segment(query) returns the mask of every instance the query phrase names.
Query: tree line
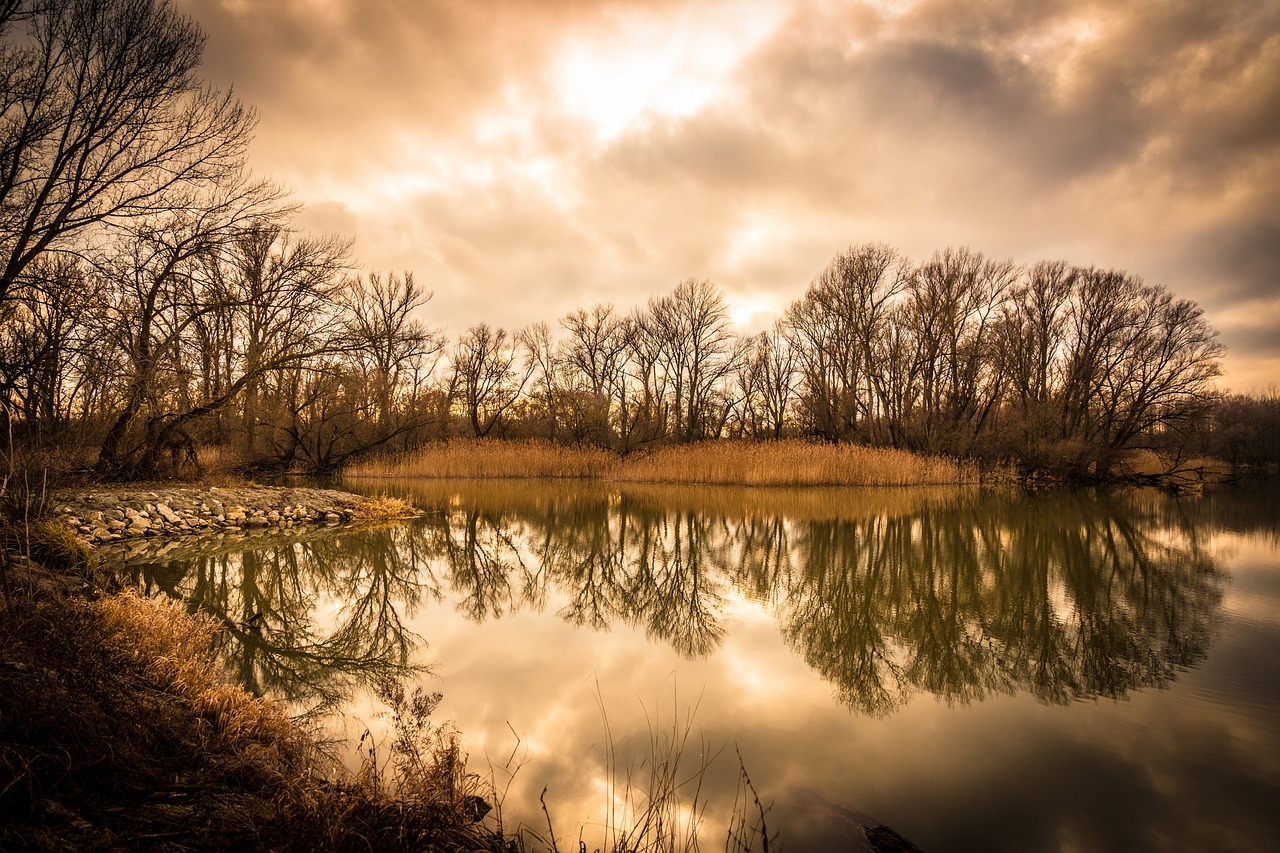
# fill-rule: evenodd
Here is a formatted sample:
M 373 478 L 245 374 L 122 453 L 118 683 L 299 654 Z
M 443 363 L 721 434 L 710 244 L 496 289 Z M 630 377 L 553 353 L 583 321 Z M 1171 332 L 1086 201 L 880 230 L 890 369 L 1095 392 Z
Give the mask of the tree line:
M 102 477 L 148 477 L 177 472 L 197 462 L 197 447 L 227 448 L 251 464 L 330 471 L 357 453 L 461 435 L 546 438 L 630 452 L 664 442 L 795 437 L 1015 460 L 1026 469 L 1104 476 L 1128 448 L 1200 439 L 1214 407 L 1222 346 L 1197 305 L 1124 272 L 1047 261 L 1024 267 L 965 248 L 946 248 L 919 265 L 884 244 L 855 245 L 839 253 L 767 332 L 745 337 L 734 330 L 722 290 L 695 277 L 629 311 L 601 303 L 512 332 L 480 322 L 450 341 L 420 319 L 431 294 L 410 273 L 356 275 L 348 240 L 297 233 L 290 223 L 296 209 L 279 188 L 248 173 L 245 154 L 256 116 L 231 94 L 207 87 L 196 74 L 204 39 L 197 25 L 161 0 L 0 1 L 0 116 L 0 399 L 8 433 L 17 445 L 93 447 L 89 462 Z

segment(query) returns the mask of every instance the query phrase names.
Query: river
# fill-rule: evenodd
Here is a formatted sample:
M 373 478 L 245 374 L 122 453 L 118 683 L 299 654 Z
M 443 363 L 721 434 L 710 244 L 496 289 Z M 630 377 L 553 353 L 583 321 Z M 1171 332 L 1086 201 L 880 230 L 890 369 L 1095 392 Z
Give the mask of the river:
M 679 759 L 681 815 L 695 813 L 702 849 L 721 849 L 735 812 L 756 820 L 758 793 L 768 834 L 789 851 L 844 849 L 863 823 L 886 823 L 924 850 L 1275 850 L 1280 841 L 1280 481 L 1261 479 L 1187 498 L 1144 490 L 1117 493 L 1002 489 L 756 489 L 616 486 L 558 481 L 348 480 L 346 489 L 410 497 L 427 514 L 419 520 L 359 530 L 318 531 L 262 541 L 153 549 L 130 557 L 127 569 L 150 593 L 177 596 L 224 621 L 222 653 L 245 685 L 310 710 L 353 744 L 367 727 L 383 737 L 388 725 L 368 684 L 396 676 L 444 695 L 432 718 L 456 724 L 471 769 L 497 785 L 507 827 L 523 823 L 547 836 L 548 814 L 561 849 L 601 845 L 623 824 L 626 801 L 639 802 L 653 765 Z

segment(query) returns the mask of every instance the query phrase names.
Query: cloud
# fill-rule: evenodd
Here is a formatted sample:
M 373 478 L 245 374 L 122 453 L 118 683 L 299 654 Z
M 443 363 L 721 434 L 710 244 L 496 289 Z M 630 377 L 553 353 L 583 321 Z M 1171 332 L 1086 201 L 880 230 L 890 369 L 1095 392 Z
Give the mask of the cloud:
M 262 112 L 254 165 L 288 184 L 304 203 L 344 208 L 366 267 L 412 269 L 438 293 L 429 310 L 454 331 L 482 320 L 515 327 L 602 300 L 630 307 L 690 276 L 713 278 L 738 306 L 785 306 L 842 247 L 867 240 L 890 242 L 917 260 L 953 243 L 1027 263 L 1047 257 L 1128 269 L 1224 316 L 1239 299 L 1266 305 L 1268 323 L 1280 323 L 1280 308 L 1260 298 L 1276 291 L 1275 212 L 1280 200 L 1280 1 L 1261 0 L 1116 4 L 1100 0 L 865 2 L 517 2 L 445 0 L 380 4 L 377 14 L 348 0 L 289 0 L 271 4 L 182 1 L 210 34 L 206 72 L 218 85 L 232 85 Z M 1229 360 L 1233 373 L 1252 358 L 1280 358 L 1280 350 L 1223 324 L 1223 340 L 1243 353 Z

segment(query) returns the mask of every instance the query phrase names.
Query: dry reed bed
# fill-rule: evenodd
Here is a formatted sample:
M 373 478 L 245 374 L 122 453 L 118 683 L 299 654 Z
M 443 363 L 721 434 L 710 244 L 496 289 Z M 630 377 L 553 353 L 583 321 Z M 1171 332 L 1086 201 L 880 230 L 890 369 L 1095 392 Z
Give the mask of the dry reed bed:
M 976 462 L 920 455 L 898 450 L 850 445 L 831 445 L 792 440 L 764 443 L 716 441 L 660 448 L 652 452 L 621 457 L 602 449 L 569 447 L 542 441 L 457 440 L 429 445 L 412 452 L 369 459 L 350 467 L 346 473 L 352 476 L 454 478 L 572 478 L 602 480 L 611 482 L 757 486 L 882 486 L 977 484 L 983 479 Z
M 965 484 L 980 482 L 976 464 L 940 457 L 928 457 L 897 450 L 850 445 L 817 444 L 799 441 L 781 441 L 768 443 L 713 442 L 664 448 L 652 454 L 625 460 L 619 479 L 631 482 L 720 484 L 755 486 L 887 486 Z
M 568 447 L 544 441 L 456 440 L 447 442 L 435 442 L 406 453 L 386 454 L 364 460 L 348 467 L 346 473 L 353 476 L 397 476 L 451 478 L 485 477 L 496 478 L 571 478 L 608 479 L 618 469 L 620 461 L 616 455 L 600 449 Z

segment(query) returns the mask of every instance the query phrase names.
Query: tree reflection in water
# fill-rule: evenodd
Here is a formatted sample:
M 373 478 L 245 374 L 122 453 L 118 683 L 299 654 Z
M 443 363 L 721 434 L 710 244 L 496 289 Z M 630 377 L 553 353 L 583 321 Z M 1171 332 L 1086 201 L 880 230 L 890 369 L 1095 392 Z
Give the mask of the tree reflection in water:
M 410 654 L 419 641 L 403 624 L 425 596 L 440 599 L 441 592 L 430 568 L 437 562 L 422 551 L 422 539 L 407 527 L 383 526 L 344 536 L 334 531 L 314 531 L 285 538 L 280 535 L 219 542 L 195 540 L 157 555 L 144 550 L 126 557 L 125 572 L 149 594 L 161 593 L 186 600 L 191 610 L 211 615 L 223 625 L 217 649 L 242 684 L 257 694 L 270 693 L 318 712 L 336 705 L 349 696 L 355 685 L 411 673 Z
M 619 623 L 634 625 L 688 657 L 711 655 L 724 641 L 726 601 L 731 593 L 766 603 L 774 612 L 789 643 L 832 684 L 841 702 L 864 713 L 887 714 L 921 690 L 955 703 L 1023 689 L 1053 704 L 1095 696 L 1119 697 L 1136 688 L 1162 685 L 1205 654 L 1221 595 L 1221 574 L 1198 538 L 1198 523 L 1164 495 L 1138 492 L 1116 495 L 946 489 L 751 493 L 729 489 L 698 490 L 436 483 L 410 485 L 419 504 L 447 509 L 418 526 L 418 534 L 439 547 L 464 613 L 477 620 L 524 608 L 541 610 L 548 599 L 564 600 L 558 615 L 574 624 L 602 630 Z
M 983 496 L 931 503 L 910 516 L 809 522 L 800 526 L 796 539 L 808 569 L 788 591 L 782 617 L 788 639 L 836 688 L 843 702 L 866 713 L 886 713 L 921 689 L 952 702 L 969 702 L 993 692 L 1027 691 L 1050 703 L 1097 696 L 1121 697 L 1134 688 L 1165 685 L 1177 670 L 1203 657 L 1221 594 L 1220 574 L 1190 528 L 1171 526 L 1153 509 L 1162 498 L 1150 496 L 1086 497 L 1072 492 L 1038 496 Z
M 291 697 L 336 701 L 363 677 L 404 671 L 415 641 L 402 622 L 424 598 L 448 598 L 465 617 L 478 622 L 554 606 L 560 619 L 597 631 L 630 624 L 692 659 L 712 654 L 724 643 L 730 600 L 748 598 L 773 611 L 789 644 L 832 685 L 841 703 L 862 712 L 883 716 L 922 691 L 959 704 L 1021 689 L 1051 704 L 1095 696 L 1120 697 L 1137 688 L 1163 685 L 1206 653 L 1221 597 L 1221 573 L 1198 538 L 1200 520 L 1186 514 L 1186 506 L 1156 493 L 1103 495 L 948 489 L 760 491 L 415 481 L 373 486 L 411 492 L 428 517 L 393 527 L 313 534 L 263 547 L 227 545 L 186 557 L 138 558 L 130 565 L 147 588 L 185 598 L 226 624 L 227 653 L 246 685 Z M 263 631 L 245 626 L 259 612 Z
M 569 602 L 559 612 L 567 621 L 603 631 L 616 621 L 643 627 L 650 637 L 667 642 L 687 657 L 705 656 L 721 644 L 724 631 L 719 614 L 726 577 L 703 566 L 712 552 L 706 537 L 711 520 L 695 512 L 669 513 L 653 506 L 633 505 L 625 499 L 612 504 L 606 499 L 552 503 L 541 513 L 529 514 L 498 505 L 468 505 L 465 510 L 449 509 L 422 522 L 417 531 L 445 558 L 461 612 L 476 621 L 497 617 L 515 609 L 543 609 L 549 585 L 568 594 Z

